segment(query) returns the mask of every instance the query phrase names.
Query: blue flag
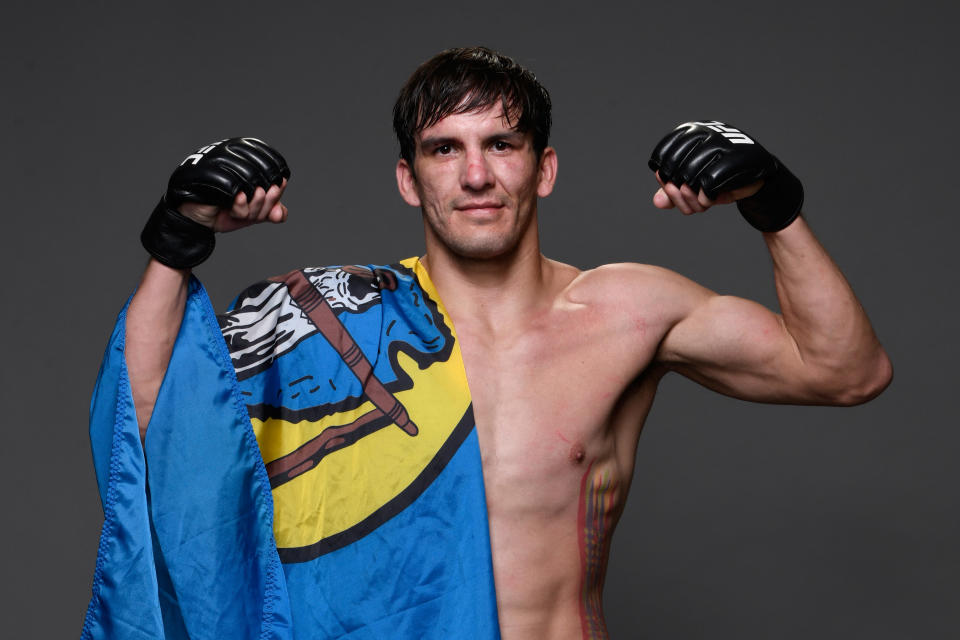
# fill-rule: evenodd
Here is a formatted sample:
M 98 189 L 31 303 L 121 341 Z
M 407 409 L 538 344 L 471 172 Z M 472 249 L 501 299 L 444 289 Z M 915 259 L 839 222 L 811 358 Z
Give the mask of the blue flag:
M 125 310 L 120 314 L 99 375 L 91 410 L 91 441 L 105 518 L 83 638 L 478 638 L 499 638 L 479 451 L 466 379 L 453 326 L 419 261 L 411 259 L 390 267 L 307 268 L 249 287 L 226 314 L 216 318 L 200 282 L 192 280 L 181 331 L 150 422 L 145 447 L 141 447 L 123 354 Z

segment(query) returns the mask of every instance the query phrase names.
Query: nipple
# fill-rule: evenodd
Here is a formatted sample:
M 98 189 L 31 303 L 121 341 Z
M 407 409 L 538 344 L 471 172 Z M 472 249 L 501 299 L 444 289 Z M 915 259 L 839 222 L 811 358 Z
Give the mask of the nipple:
M 569 452 L 569 459 L 573 462 L 577 464 L 581 463 L 585 457 L 585 450 L 582 444 L 576 442 L 571 448 Z

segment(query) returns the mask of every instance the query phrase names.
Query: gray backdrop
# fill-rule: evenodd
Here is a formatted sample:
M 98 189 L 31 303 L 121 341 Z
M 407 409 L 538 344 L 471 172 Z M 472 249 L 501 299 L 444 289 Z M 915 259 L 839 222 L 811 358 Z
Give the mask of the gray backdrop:
M 219 3 L 137 7 L 89 2 L 72 8 L 8 6 L 2 29 L 5 205 L 2 260 L 8 277 L 2 323 L 8 357 L 1 373 L 5 419 L 2 605 L 5 637 L 48 638 L 77 636 L 89 595 L 101 517 L 87 441 L 87 402 L 112 322 L 146 260 L 136 237 L 174 165 L 200 144 L 235 135 L 257 135 L 280 147 L 293 168 L 289 223 L 221 237 L 215 258 L 197 270 L 220 307 L 249 282 L 302 265 L 393 261 L 422 251 L 420 218 L 395 193 L 390 110 L 398 88 L 415 65 L 444 47 L 481 44 L 504 50 L 532 68 L 553 94 L 560 173 L 556 192 L 540 205 L 544 252 L 583 268 L 613 261 L 651 262 L 673 268 L 717 290 L 776 305 L 764 242 L 729 208 L 690 218 L 652 208 L 653 180 L 644 166 L 651 146 L 674 125 L 688 119 L 717 118 L 742 126 L 780 156 L 807 185 L 807 216 L 856 289 L 894 361 L 896 379 L 884 396 L 865 406 L 841 409 L 759 406 L 720 397 L 676 376 L 666 379 L 641 441 L 630 500 L 613 545 L 605 607 L 614 638 L 955 638 L 958 633 L 957 473 L 951 463 L 959 445 L 955 415 L 957 271 L 950 259 L 956 236 L 956 13 L 927 1 L 863 5 L 862 12 L 837 4 L 695 2 L 662 5 L 452 4 L 391 3 L 389 7 Z

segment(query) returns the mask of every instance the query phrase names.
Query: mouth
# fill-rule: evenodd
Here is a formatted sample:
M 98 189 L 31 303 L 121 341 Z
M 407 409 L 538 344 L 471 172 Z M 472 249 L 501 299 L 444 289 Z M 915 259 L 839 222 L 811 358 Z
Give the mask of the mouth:
M 498 208 L 503 206 L 503 202 L 490 200 L 490 201 L 465 202 L 457 203 L 456 208 L 461 209 L 481 209 Z
M 470 214 L 490 214 L 495 213 L 505 206 L 502 201 L 488 201 L 466 202 L 456 203 L 454 208 L 458 211 Z

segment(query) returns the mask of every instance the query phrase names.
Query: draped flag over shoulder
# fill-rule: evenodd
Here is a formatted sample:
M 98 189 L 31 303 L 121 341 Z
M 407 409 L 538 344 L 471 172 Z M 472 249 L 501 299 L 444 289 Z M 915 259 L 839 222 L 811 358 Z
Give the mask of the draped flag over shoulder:
M 480 459 L 469 393 L 454 329 L 421 263 L 414 258 L 389 267 L 304 268 L 244 290 L 228 313 L 215 318 L 203 287 L 193 279 L 180 332 L 142 450 L 123 356 L 125 311 L 120 314 L 99 375 L 91 410 L 91 441 L 105 518 L 83 638 L 260 638 L 264 639 L 499 638 Z

